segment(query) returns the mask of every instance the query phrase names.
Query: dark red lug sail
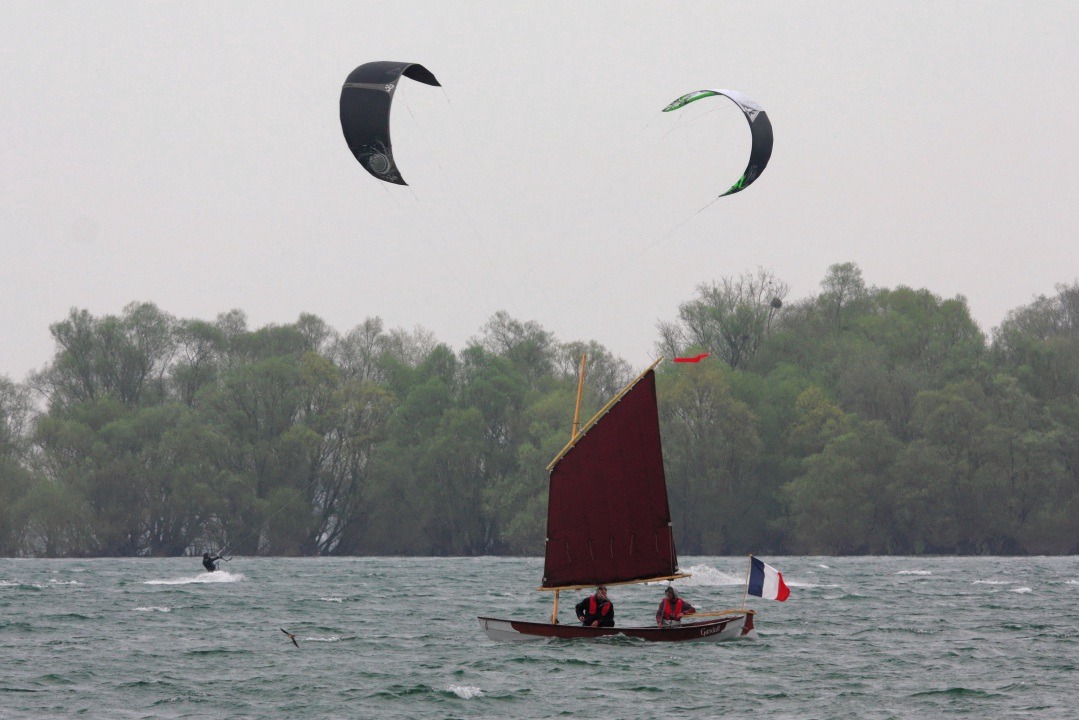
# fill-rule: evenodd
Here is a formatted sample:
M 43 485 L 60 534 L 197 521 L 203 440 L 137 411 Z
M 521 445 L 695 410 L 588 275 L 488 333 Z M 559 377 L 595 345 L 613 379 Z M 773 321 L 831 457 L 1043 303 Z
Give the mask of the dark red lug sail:
M 654 370 L 649 369 L 597 420 L 590 424 L 570 449 L 552 465 L 551 472 L 543 588 L 623 582 L 670 576 L 678 570 L 664 474 Z

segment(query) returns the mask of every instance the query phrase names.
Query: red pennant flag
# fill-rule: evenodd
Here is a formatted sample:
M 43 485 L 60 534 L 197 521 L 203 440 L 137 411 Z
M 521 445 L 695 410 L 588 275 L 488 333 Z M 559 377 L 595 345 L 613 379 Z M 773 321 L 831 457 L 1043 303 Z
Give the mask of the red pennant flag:
M 710 353 L 702 353 L 694 357 L 676 357 L 672 360 L 677 363 L 698 363 L 703 359 L 710 356 Z

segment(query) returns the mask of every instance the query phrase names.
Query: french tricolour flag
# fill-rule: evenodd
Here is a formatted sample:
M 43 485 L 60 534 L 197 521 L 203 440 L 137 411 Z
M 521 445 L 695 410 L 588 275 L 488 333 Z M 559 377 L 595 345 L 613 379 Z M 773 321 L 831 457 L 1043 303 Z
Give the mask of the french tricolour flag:
M 781 573 L 774 568 L 755 557 L 751 557 L 751 567 L 748 585 L 748 594 L 768 599 L 784 601 L 789 597 L 790 592 L 784 581 Z

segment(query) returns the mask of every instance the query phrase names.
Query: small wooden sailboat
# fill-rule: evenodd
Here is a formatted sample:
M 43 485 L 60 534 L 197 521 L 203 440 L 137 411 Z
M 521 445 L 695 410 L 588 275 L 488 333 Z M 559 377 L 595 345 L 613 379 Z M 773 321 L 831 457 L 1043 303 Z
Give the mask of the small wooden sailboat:
M 656 394 L 655 369 L 662 357 L 631 382 L 578 431 L 578 421 L 585 362 L 582 358 L 572 439 L 547 467 L 550 477 L 544 573 L 540 590 L 553 592 L 553 606 L 549 623 L 478 617 L 480 626 L 491 640 L 522 641 L 550 638 L 594 638 L 621 635 L 652 641 L 719 641 L 739 638 L 756 639 L 752 610 L 743 609 L 687 615 L 678 627 L 595 627 L 558 623 L 559 591 L 628 584 L 669 581 L 690 576 L 679 571 L 665 481 Z

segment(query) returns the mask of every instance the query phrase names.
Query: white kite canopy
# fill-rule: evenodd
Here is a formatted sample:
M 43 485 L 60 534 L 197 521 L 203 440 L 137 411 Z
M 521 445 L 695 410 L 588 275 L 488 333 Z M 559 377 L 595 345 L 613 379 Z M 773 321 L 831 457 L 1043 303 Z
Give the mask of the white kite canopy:
M 737 91 L 724 89 L 705 89 L 691 92 L 679 97 L 664 108 L 663 113 L 679 109 L 700 99 L 717 96 L 725 96 L 734 102 L 742 111 L 750 126 L 752 141 L 749 162 L 743 174 L 721 197 L 739 192 L 754 182 L 764 170 L 770 158 L 773 144 L 773 135 L 770 121 L 762 106 L 747 96 Z

